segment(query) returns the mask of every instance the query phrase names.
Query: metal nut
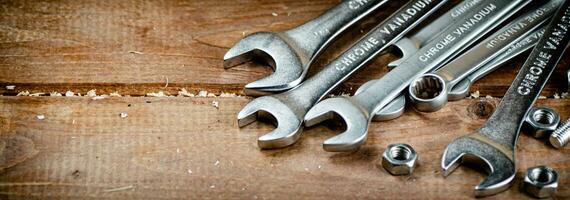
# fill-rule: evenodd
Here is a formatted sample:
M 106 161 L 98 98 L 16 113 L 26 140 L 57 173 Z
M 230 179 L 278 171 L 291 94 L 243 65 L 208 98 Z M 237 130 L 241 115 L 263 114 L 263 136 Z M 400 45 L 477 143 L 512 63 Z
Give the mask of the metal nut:
M 383 154 L 382 165 L 390 174 L 395 175 L 407 175 L 412 173 L 417 164 L 418 156 L 416 152 L 410 145 L 406 144 L 390 144 L 386 149 Z
M 526 192 L 535 197 L 540 198 L 545 198 L 553 196 L 556 192 L 558 185 L 558 175 L 556 171 L 551 168 L 544 166 L 539 166 L 537 167 L 529 168 L 526 173 L 523 183 L 523 188 Z
M 522 131 L 536 138 L 542 138 L 549 135 L 556 130 L 560 122 L 560 116 L 557 112 L 552 109 L 548 107 L 538 107 L 536 108 L 531 108 L 525 119 L 525 123 L 523 124 Z

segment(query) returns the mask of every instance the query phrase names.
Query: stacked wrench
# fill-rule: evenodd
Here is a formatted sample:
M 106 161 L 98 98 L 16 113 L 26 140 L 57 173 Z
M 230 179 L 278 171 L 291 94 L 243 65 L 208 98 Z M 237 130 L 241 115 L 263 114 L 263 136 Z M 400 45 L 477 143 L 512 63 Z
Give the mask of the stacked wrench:
M 395 98 L 409 85 L 414 78 L 432 70 L 443 60 L 447 59 L 468 46 L 504 21 L 531 1 L 525 0 L 488 0 L 480 8 L 470 13 L 467 18 L 459 21 L 447 28 L 444 32 L 399 66 L 387 74 L 383 78 L 376 81 L 366 90 L 352 97 L 340 97 L 327 99 L 315 105 L 305 116 L 305 126 L 311 126 L 332 118 L 335 113 L 346 121 L 346 132 L 326 140 L 323 144 L 324 149 L 328 151 L 352 151 L 358 149 L 366 139 L 369 125 L 373 115 Z
M 515 149 L 522 123 L 529 110 L 536 100 L 557 65 L 570 41 L 570 1 L 564 1 L 561 7 L 553 17 L 544 34 L 523 66 L 494 113 L 484 125 L 473 133 L 456 139 L 448 145 L 443 155 L 441 164 L 444 172 L 444 176 L 448 176 L 455 169 L 459 166 L 460 162 L 469 162 L 479 164 L 486 169 L 489 174 L 475 189 L 475 196 L 482 196 L 492 195 L 508 189 L 513 182 L 516 172 Z
M 545 4 L 533 9 L 532 11 L 522 15 L 509 24 L 466 52 L 458 58 L 447 64 L 433 73 L 425 74 L 415 79 L 408 88 L 409 98 L 412 104 L 418 111 L 427 112 L 433 112 L 442 108 L 448 102 L 448 92 L 461 80 L 507 50 L 509 47 L 530 34 L 535 30 L 539 30 L 541 25 L 547 22 L 560 5 L 562 0 L 551 0 Z
M 412 0 L 395 13 L 376 27 L 355 44 L 327 66 L 321 71 L 295 88 L 286 92 L 270 96 L 266 96 L 255 99 L 244 107 L 238 114 L 238 125 L 241 127 L 253 122 L 259 117 L 274 119 L 277 126 L 275 130 L 270 133 L 260 137 L 258 140 L 258 146 L 264 149 L 285 147 L 290 145 L 297 141 L 302 130 L 302 124 L 306 111 L 310 109 L 313 105 L 324 97 L 344 80 L 360 68 L 365 65 L 379 54 L 385 50 L 392 44 L 403 36 L 446 2 L 446 0 Z
M 544 32 L 544 28 L 534 31 L 529 35 L 515 44 L 510 46 L 509 49 L 504 52 L 500 55 L 496 57 L 486 64 L 483 65 L 478 69 L 467 77 L 461 80 L 453 86 L 451 88 L 448 92 L 448 100 L 453 101 L 462 99 L 468 95 L 471 84 L 497 69 L 504 64 L 515 57 L 531 49 L 538 41 Z M 376 113 L 375 114 L 372 120 L 375 121 L 385 121 L 397 118 L 403 114 L 406 103 L 406 97 L 402 94 Z M 375 80 L 364 83 L 356 92 L 356 95 L 368 88 Z
M 272 75 L 246 85 L 246 94 L 251 95 L 262 95 L 272 91 L 281 91 L 292 88 L 300 83 L 303 79 L 309 67 L 320 53 L 324 49 L 346 29 L 386 3 L 388 0 L 347 0 L 334 7 L 318 17 L 298 27 L 279 33 L 260 32 L 252 34 L 241 40 L 224 55 L 224 64 L 225 68 L 229 68 L 256 58 L 264 59 L 276 71 Z

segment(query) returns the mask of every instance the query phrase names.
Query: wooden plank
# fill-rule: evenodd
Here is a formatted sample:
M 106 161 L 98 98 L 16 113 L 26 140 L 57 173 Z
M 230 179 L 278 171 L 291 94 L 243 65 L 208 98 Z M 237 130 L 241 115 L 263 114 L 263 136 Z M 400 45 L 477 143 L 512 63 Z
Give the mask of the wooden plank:
M 442 151 L 451 140 L 479 127 L 498 103 L 498 99 L 469 99 L 451 103 L 438 113 L 423 114 L 408 110 L 401 119 L 371 125 L 369 138 L 361 150 L 353 153 L 329 153 L 322 150 L 321 142 L 339 132 L 339 126 L 320 126 L 306 130 L 301 140 L 292 147 L 279 150 L 261 151 L 256 146 L 256 138 L 273 127 L 258 122 L 239 130 L 235 118 L 236 114 L 249 99 L 243 98 L 110 98 L 95 100 L 85 97 L 0 97 L 0 146 L 4 147 L 0 156 L 0 197 L 8 199 L 32 198 L 69 199 L 165 199 L 169 198 L 200 199 L 290 199 L 294 194 L 296 198 L 323 199 L 340 198 L 349 199 L 411 198 L 432 199 L 472 199 L 472 189 L 484 175 L 470 168 L 461 167 L 450 177 L 443 179 L 439 165 Z M 561 179 L 557 199 L 570 198 L 570 148 L 555 150 L 542 141 L 522 135 L 518 143 L 517 156 L 519 171 L 515 187 L 490 199 L 529 199 L 518 187 L 523 170 L 534 165 L 548 165 L 558 170 Z M 380 154 L 389 143 L 408 142 L 419 152 L 421 164 L 412 176 L 393 177 L 378 166 Z M 570 117 L 570 100 L 539 100 L 538 104 L 551 106 L 560 112 L 564 118 Z M 219 110 L 212 105 L 212 101 L 219 101 Z M 129 114 L 124 119 L 118 115 L 123 112 Z M 43 115 L 46 119 L 38 120 L 37 115 Z
M 2 3 L 0 17 L 0 95 L 14 95 L 20 91 L 28 90 L 33 93 L 54 91 L 63 92 L 69 90 L 83 94 L 92 89 L 96 89 L 101 93 L 119 92 L 126 95 L 140 96 L 161 90 L 174 94 L 183 87 L 194 93 L 202 89 L 218 93 L 223 91 L 242 94 L 243 85 L 271 73 L 270 69 L 259 64 L 250 63 L 227 70 L 222 68 L 222 58 L 227 49 L 245 35 L 259 31 L 280 31 L 296 26 L 318 15 L 338 2 L 331 0 L 305 1 L 224 1 L 162 1 L 158 2 L 129 0 L 121 1 L 10 1 Z M 392 1 L 389 6 L 349 31 L 347 35 L 333 45 L 319 60 L 312 71 L 316 71 L 334 58 L 360 36 L 399 7 L 404 1 Z M 480 90 L 483 95 L 502 96 L 515 75 L 524 58 L 520 58 L 499 71 L 477 83 L 473 90 Z M 377 58 L 369 67 L 341 86 L 339 92 L 354 92 L 357 87 L 368 80 L 380 77 L 387 72 L 385 65 L 396 58 L 393 54 Z M 563 89 L 562 83 L 564 79 L 561 68 L 555 74 L 544 95 L 551 96 L 556 92 L 560 93 Z M 17 85 L 15 92 L 4 88 L 8 85 Z M 567 55 L 562 62 L 565 67 L 570 59 Z

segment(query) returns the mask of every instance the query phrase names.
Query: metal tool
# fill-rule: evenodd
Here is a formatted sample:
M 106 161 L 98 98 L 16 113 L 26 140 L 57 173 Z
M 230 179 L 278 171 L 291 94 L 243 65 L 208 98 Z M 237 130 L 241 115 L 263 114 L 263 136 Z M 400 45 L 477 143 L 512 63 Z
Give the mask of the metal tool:
M 245 93 L 249 95 L 263 95 L 270 91 L 275 90 L 282 91 L 293 87 L 299 84 L 303 79 L 309 67 L 320 53 L 326 47 L 343 32 L 349 27 L 380 7 L 388 1 L 386 0 L 346 0 L 326 12 L 318 17 L 298 27 L 280 33 L 260 32 L 249 35 L 241 40 L 224 55 L 224 67 L 229 68 L 251 60 L 255 58 L 259 58 L 265 61 L 274 69 L 274 73 L 269 76 L 248 84 L 245 87 Z
M 311 126 L 332 118 L 336 114 L 346 121 L 346 131 L 325 141 L 322 146 L 328 151 L 352 151 L 358 149 L 367 138 L 368 127 L 374 113 L 381 109 L 400 94 L 414 78 L 432 70 L 438 62 L 456 54 L 497 26 L 531 1 L 527 0 L 488 0 L 477 10 L 472 11 L 466 18 L 453 24 L 439 36 L 419 51 L 400 66 L 394 69 L 375 82 L 366 90 L 352 97 L 340 97 L 327 99 L 315 105 L 305 116 L 305 126 Z
M 440 110 L 448 102 L 448 91 L 452 88 L 461 80 L 507 50 L 509 47 L 530 34 L 548 20 L 560 5 L 561 1 L 550 1 L 545 4 L 538 7 L 517 18 L 510 23 L 451 62 L 440 68 L 435 72 L 422 75 L 415 79 L 408 88 L 409 98 L 411 103 L 418 111 L 427 112 L 432 112 Z
M 568 119 L 568 120 L 559 126 L 550 136 L 549 141 L 554 148 L 560 149 L 564 147 L 570 140 L 570 119 Z
M 401 52 L 402 57 L 388 64 L 388 67 L 391 69 L 395 68 L 418 51 L 420 49 L 436 37 L 451 24 L 458 20 L 462 19 L 464 15 L 469 13 L 469 11 L 475 9 L 479 6 L 485 2 L 482 0 L 463 0 L 456 5 L 444 14 L 439 17 L 435 20 L 429 23 L 427 26 L 423 27 L 412 35 L 408 37 L 403 37 L 393 45 Z
M 302 129 L 302 124 L 306 111 L 325 96 L 343 81 L 360 68 L 365 65 L 386 49 L 446 2 L 446 0 L 414 0 L 405 5 L 394 14 L 380 24 L 322 70 L 295 88 L 286 92 L 269 96 L 265 96 L 255 99 L 244 107 L 238 114 L 238 123 L 240 127 L 244 126 L 254 121 L 259 117 L 272 119 L 277 126 L 277 128 L 268 134 L 261 136 L 258 140 L 258 146 L 265 149 L 270 148 L 280 148 L 293 144 L 300 136 Z
M 486 196 L 495 194 L 505 190 L 512 185 L 516 172 L 515 149 L 521 126 L 524 119 L 551 75 L 570 41 L 570 19 L 570 1 L 565 1 L 553 17 L 544 34 L 532 52 L 490 119 L 480 128 L 473 133 L 456 139 L 447 146 L 442 159 L 442 168 L 446 177 L 463 162 L 470 162 L 481 166 L 490 174 L 475 189 L 475 196 Z
M 469 89 L 473 83 L 494 71 L 503 65 L 508 61 L 530 50 L 535 46 L 538 41 L 544 34 L 544 27 L 540 29 L 535 31 L 524 39 L 520 41 L 516 44 L 511 46 L 508 50 L 501 55 L 495 58 L 491 61 L 485 66 L 481 68 L 474 72 L 464 79 L 456 84 L 451 89 L 448 93 L 448 100 L 454 101 L 455 100 L 459 100 L 465 98 L 469 93 Z
M 462 99 L 469 94 L 469 89 L 473 83 L 483 77 L 497 69 L 510 60 L 519 55 L 531 49 L 538 41 L 544 33 L 544 28 L 540 28 L 539 30 L 535 30 L 528 36 L 515 44 L 510 46 L 509 49 L 482 66 L 474 72 L 454 85 L 448 92 L 448 100 L 453 101 Z M 406 96 L 402 94 L 392 101 L 373 116 L 373 121 L 385 121 L 395 119 L 402 115 L 405 109 L 406 101 Z M 355 94 L 356 95 L 370 87 L 375 80 L 371 80 L 362 85 L 358 89 Z

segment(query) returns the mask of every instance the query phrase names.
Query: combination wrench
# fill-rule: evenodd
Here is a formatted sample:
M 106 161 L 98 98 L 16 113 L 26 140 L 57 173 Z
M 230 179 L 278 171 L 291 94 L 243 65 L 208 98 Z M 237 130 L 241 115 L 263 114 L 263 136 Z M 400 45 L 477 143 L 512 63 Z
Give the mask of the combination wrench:
M 274 69 L 274 74 L 248 84 L 245 87 L 245 94 L 257 96 L 267 94 L 267 92 L 275 89 L 282 90 L 288 89 L 297 85 L 302 81 L 309 67 L 320 53 L 345 30 L 385 4 L 388 0 L 346 0 L 337 5 L 316 18 L 304 24 L 289 30 L 282 32 L 275 33 L 267 32 L 258 32 L 247 36 L 234 45 L 224 56 L 224 66 L 226 69 L 238 65 L 256 58 L 264 61 Z
M 562 0 L 552 0 L 542 5 L 537 7 L 517 18 L 501 29 L 454 60 L 432 73 L 425 74 L 418 77 L 409 85 L 408 91 L 410 102 L 418 111 L 425 112 L 434 112 L 440 110 L 448 102 L 448 92 L 452 88 L 461 80 L 507 50 L 512 45 L 532 33 L 532 31 L 540 29 L 540 26 L 545 23 L 560 6 Z
M 463 162 L 477 164 L 484 168 L 489 175 L 480 184 L 475 187 L 475 196 L 487 196 L 501 192 L 509 188 L 512 184 L 516 174 L 515 150 L 521 126 L 529 110 L 538 97 L 565 51 L 570 41 L 570 1 L 565 1 L 553 17 L 544 34 L 534 49 L 509 88 L 495 111 L 483 126 L 472 133 L 454 140 L 445 149 L 441 163 L 444 176 L 448 176 Z
M 309 127 L 332 118 L 336 115 L 345 120 L 346 131 L 325 141 L 322 147 L 327 151 L 355 151 L 365 142 L 368 132 L 368 128 L 374 114 L 399 95 L 411 82 L 416 77 L 430 71 L 441 61 L 465 48 L 507 19 L 531 1 L 527 0 L 487 0 L 480 9 L 472 11 L 468 16 L 447 28 L 444 32 L 399 66 L 391 71 L 375 82 L 366 90 L 352 97 L 339 97 L 326 99 L 315 105 L 305 116 L 305 125 Z
M 448 0 L 414 0 L 409 2 L 396 12 L 377 26 L 318 73 L 305 81 L 297 87 L 286 92 L 269 96 L 258 97 L 245 106 L 238 114 L 238 125 L 242 127 L 255 121 L 258 117 L 271 119 L 277 127 L 271 132 L 258 138 L 258 146 L 263 149 L 280 148 L 291 145 L 299 139 L 302 128 L 303 118 L 308 110 L 317 102 L 323 98 L 352 74 L 372 60 L 396 41 L 402 37 L 413 28 L 444 4 Z
M 508 50 L 507 50 L 500 55 L 494 58 L 489 63 L 485 64 L 465 78 L 461 80 L 448 91 L 448 100 L 453 101 L 459 100 L 465 98 L 469 93 L 469 89 L 473 83 L 502 66 L 502 65 L 519 55 L 531 49 L 538 41 L 544 32 L 544 28 L 534 31 L 529 35 L 515 44 L 511 45 Z M 372 121 L 388 121 L 399 117 L 404 113 L 406 102 L 406 96 L 402 94 L 392 101 L 374 115 Z M 367 82 L 357 89 L 355 95 L 367 89 L 375 80 Z

